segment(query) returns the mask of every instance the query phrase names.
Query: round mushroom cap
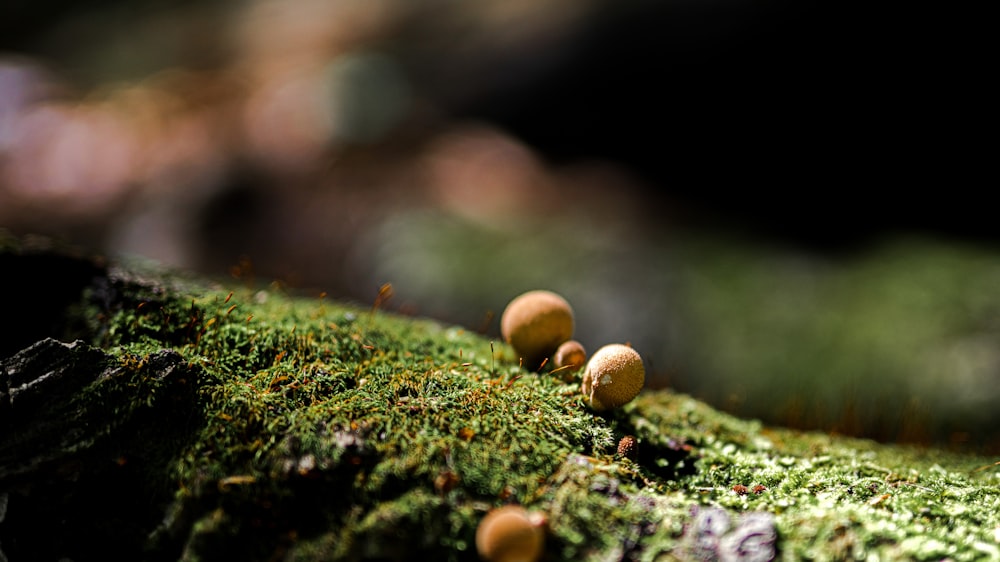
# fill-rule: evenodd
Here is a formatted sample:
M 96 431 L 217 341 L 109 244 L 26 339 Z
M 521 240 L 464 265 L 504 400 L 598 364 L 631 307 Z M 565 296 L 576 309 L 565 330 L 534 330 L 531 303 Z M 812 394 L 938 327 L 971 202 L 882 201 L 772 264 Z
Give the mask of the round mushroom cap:
M 583 366 L 586 362 L 587 357 L 585 349 L 580 342 L 572 339 L 561 344 L 557 349 L 553 357 L 554 368 L 568 368 L 576 369 Z
M 535 562 L 540 558 L 544 547 L 544 518 L 534 516 L 526 511 L 522 506 L 509 505 L 491 510 L 480 522 L 476 534 L 476 547 L 480 556 L 490 562 Z
M 644 386 L 645 370 L 641 356 L 631 347 L 620 344 L 609 344 L 598 350 L 588 361 L 582 380 L 582 389 L 586 401 L 591 408 L 599 411 L 615 408 L 623 405 L 635 398 Z
M 574 328 L 574 318 L 572 309 L 567 301 L 556 293 L 545 290 L 533 290 L 522 294 L 515 298 L 508 304 L 501 317 L 501 333 L 505 341 L 510 344 L 523 360 L 525 367 L 534 370 L 538 368 L 544 360 L 551 356 L 561 344 L 572 337 Z

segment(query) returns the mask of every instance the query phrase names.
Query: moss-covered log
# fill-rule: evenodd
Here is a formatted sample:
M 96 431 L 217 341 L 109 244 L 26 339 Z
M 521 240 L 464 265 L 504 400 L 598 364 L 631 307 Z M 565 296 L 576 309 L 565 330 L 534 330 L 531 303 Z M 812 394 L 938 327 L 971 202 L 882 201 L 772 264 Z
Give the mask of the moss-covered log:
M 46 321 L 29 320 L 0 358 L 0 560 L 237 560 L 475 560 L 476 523 L 493 507 L 515 502 L 547 515 L 545 560 L 801 559 L 1000 559 L 1000 469 L 993 459 L 777 429 L 722 414 L 691 398 L 666 391 L 648 392 L 618 411 L 596 414 L 583 405 L 578 373 L 532 373 L 520 368 L 508 347 L 464 329 L 312 297 L 291 296 L 277 286 L 259 287 L 191 280 L 137 266 L 125 267 L 11 240 L 0 242 L 4 302 L 56 302 Z M 636 440 L 619 455 L 617 445 L 627 435 Z

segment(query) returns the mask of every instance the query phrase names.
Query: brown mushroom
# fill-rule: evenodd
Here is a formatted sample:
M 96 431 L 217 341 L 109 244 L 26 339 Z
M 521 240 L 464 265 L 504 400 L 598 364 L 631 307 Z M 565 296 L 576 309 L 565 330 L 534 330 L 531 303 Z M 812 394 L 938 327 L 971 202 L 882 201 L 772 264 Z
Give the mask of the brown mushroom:
M 544 532 L 545 518 L 539 514 L 532 514 L 519 505 L 509 505 L 491 510 L 480 522 L 476 534 L 476 545 L 479 556 L 490 562 L 535 562 L 541 557 L 544 546 Z
M 586 352 L 581 343 L 575 340 L 569 340 L 561 344 L 557 349 L 553 357 L 554 368 L 558 369 L 575 370 L 583 366 L 586 362 L 587 357 Z
M 644 384 L 645 372 L 642 360 L 638 352 L 628 346 L 620 344 L 609 344 L 598 350 L 588 361 L 582 381 L 582 389 L 586 401 L 591 408 L 599 411 L 619 407 L 632 400 L 641 390 Z
M 569 304 L 564 298 L 553 292 L 544 290 L 533 290 L 518 296 L 508 304 L 501 317 L 501 333 L 505 341 L 513 347 L 523 361 L 523 365 L 532 370 L 537 370 L 544 360 L 551 356 L 561 344 L 572 337 L 574 328 L 574 319 L 573 312 Z
M 637 457 L 638 445 L 636 437 L 632 435 L 626 435 L 620 439 L 617 449 L 617 457 L 624 459 L 628 459 L 635 461 Z

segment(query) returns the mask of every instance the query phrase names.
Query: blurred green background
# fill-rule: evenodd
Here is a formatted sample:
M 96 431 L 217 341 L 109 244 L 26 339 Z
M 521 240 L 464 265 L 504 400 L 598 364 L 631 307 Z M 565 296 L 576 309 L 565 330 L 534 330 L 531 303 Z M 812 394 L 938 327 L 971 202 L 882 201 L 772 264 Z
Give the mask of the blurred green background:
M 20 235 L 51 235 L 109 255 L 140 255 L 177 267 L 264 283 L 277 280 L 292 290 L 370 304 L 383 283 L 393 283 L 392 310 L 454 322 L 496 338 L 499 315 L 508 300 L 527 289 L 548 288 L 564 294 L 576 308 L 578 337 L 590 351 L 610 342 L 629 342 L 643 354 L 653 387 L 672 386 L 734 413 L 780 424 L 899 441 L 1000 450 L 1000 350 L 1000 229 L 991 200 L 987 149 L 977 140 L 983 72 L 970 72 L 978 35 L 927 42 L 950 29 L 946 13 L 899 12 L 877 4 L 723 1 L 707 3 L 588 0 L 487 2 L 374 0 L 216 0 L 209 2 L 14 2 L 0 11 L 0 227 Z

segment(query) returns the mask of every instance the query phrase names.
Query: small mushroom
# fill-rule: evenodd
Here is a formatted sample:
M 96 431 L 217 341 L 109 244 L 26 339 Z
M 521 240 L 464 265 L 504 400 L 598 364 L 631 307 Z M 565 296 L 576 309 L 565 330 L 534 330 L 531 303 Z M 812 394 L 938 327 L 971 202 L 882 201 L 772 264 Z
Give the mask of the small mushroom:
M 572 338 L 574 327 L 574 319 L 573 312 L 569 304 L 564 298 L 553 292 L 544 290 L 533 290 L 522 294 L 515 298 L 508 304 L 501 317 L 501 333 L 505 341 L 512 346 L 522 359 L 525 367 L 536 370 L 544 360 L 551 356 L 561 344 Z
M 553 362 L 556 369 L 564 368 L 568 370 L 575 370 L 583 366 L 586 362 L 586 352 L 581 343 L 575 340 L 569 340 L 561 344 L 557 349 L 553 357 Z
M 476 534 L 476 547 L 481 558 L 490 562 L 535 562 L 541 557 L 544 546 L 544 532 L 545 518 L 540 514 L 532 514 L 519 505 L 509 505 L 491 510 L 480 522 Z
M 641 390 L 644 384 L 645 372 L 642 360 L 638 352 L 628 346 L 620 344 L 610 344 L 601 348 L 592 356 L 587 364 L 582 381 L 582 389 L 586 401 L 591 408 L 598 411 L 612 409 L 623 405 L 635 398 Z
M 620 439 L 617 449 L 617 454 L 619 458 L 635 461 L 637 459 L 638 445 L 636 437 L 632 435 L 626 435 Z

